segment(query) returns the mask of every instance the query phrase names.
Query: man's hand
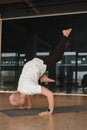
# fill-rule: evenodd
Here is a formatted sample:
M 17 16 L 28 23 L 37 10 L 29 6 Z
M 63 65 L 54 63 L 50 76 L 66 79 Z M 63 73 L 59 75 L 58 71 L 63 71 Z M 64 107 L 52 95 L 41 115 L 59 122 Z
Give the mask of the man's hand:
M 42 112 L 38 114 L 38 115 L 42 117 L 45 116 L 49 116 L 53 114 L 48 111 L 44 111 L 46 112 Z
M 31 95 L 26 95 L 25 104 L 21 105 L 19 105 L 19 109 L 29 109 L 29 111 L 32 107 L 33 101 L 33 96 Z
M 30 110 L 32 108 L 29 106 L 23 105 L 19 105 L 18 108 L 21 109 L 26 109 Z

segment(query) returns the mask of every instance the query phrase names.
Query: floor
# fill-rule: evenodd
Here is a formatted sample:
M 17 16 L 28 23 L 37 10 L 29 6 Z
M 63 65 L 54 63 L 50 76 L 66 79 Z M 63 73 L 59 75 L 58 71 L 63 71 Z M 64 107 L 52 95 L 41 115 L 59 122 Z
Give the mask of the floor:
M 0 113 L 0 130 L 87 130 L 87 112 L 74 112 L 70 113 L 62 113 L 54 114 L 48 117 L 39 117 L 38 115 L 32 116 L 14 117 L 8 117 L 7 115 Z M 87 95 L 81 95 L 63 94 L 55 94 L 55 106 L 78 105 L 87 105 Z M 12 109 L 16 107 L 13 107 L 9 104 L 8 97 L 10 93 L 8 92 L 1 92 L 0 95 L 0 109 Z M 35 94 L 34 99 L 33 107 L 42 107 L 47 106 L 46 98 L 40 95 L 36 95 Z

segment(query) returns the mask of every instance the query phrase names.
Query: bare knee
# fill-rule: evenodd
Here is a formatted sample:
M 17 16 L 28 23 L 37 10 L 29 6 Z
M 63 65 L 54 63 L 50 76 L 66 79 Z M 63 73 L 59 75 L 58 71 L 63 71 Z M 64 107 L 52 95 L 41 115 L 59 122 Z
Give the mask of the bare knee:
M 48 97 L 49 96 L 53 96 L 53 92 L 48 89 L 44 87 L 41 87 L 41 94 L 47 96 Z

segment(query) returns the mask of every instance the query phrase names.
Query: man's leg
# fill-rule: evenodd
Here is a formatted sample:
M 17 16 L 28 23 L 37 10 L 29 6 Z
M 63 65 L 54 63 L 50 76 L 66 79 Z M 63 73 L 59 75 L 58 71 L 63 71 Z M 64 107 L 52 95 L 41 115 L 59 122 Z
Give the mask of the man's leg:
M 43 59 L 44 63 L 49 67 L 50 67 L 56 63 L 57 62 L 61 60 L 63 56 L 65 50 L 68 46 L 69 45 L 68 42 L 69 44 L 68 38 L 72 30 L 71 27 L 70 29 L 64 30 L 62 32 L 63 36 L 62 40 L 58 43 L 54 49 L 51 54 Z

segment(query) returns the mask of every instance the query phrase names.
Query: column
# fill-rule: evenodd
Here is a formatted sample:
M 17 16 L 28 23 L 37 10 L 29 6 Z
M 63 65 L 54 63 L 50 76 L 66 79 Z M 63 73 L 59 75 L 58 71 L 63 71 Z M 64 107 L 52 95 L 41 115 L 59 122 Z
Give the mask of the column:
M 1 43 L 2 31 L 2 21 L 0 17 L 0 85 L 1 83 Z

